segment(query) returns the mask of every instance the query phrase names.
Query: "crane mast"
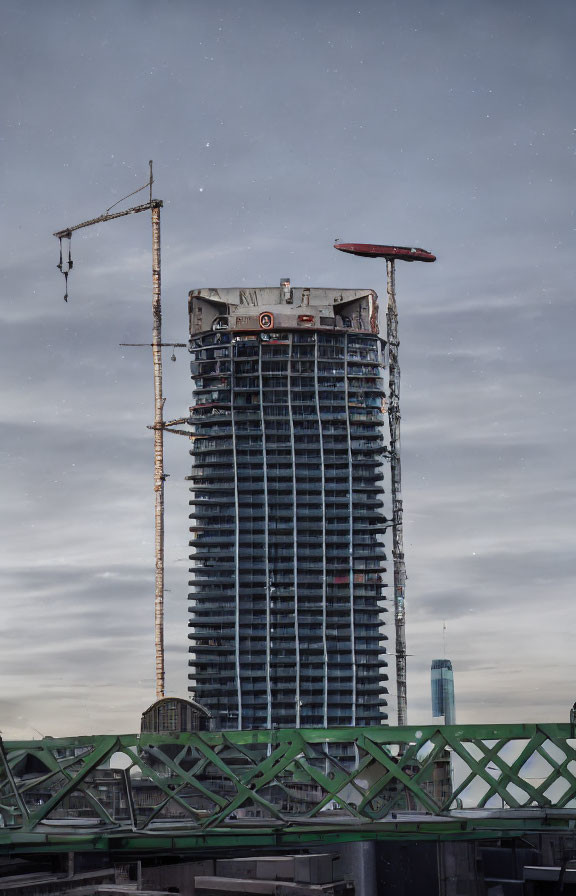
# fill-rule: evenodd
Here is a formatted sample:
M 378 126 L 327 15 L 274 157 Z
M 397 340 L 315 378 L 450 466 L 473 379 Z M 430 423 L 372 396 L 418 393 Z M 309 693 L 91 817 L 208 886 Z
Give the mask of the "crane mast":
M 386 315 L 389 370 L 388 416 L 389 422 L 389 456 L 391 469 L 392 537 L 393 573 L 394 579 L 394 605 L 397 705 L 398 726 L 407 725 L 407 679 L 405 617 L 405 594 L 406 574 L 403 541 L 403 506 L 401 492 L 400 425 L 400 369 L 398 357 L 399 346 L 398 331 L 398 315 L 395 285 L 395 261 L 416 262 L 435 262 L 436 256 L 424 249 L 406 246 L 356 243 L 341 243 L 338 239 L 333 247 L 343 252 L 366 258 L 383 258 L 386 262 L 387 284 L 387 311 Z
M 403 543 L 403 508 L 401 492 L 400 423 L 400 368 L 398 358 L 399 341 L 398 336 L 398 316 L 395 292 L 395 260 L 386 258 L 388 299 L 386 321 L 389 364 L 389 403 L 388 410 L 390 441 L 389 449 L 391 470 L 392 530 L 392 545 L 394 588 L 394 605 L 398 726 L 407 725 L 407 686 L 405 618 L 405 590 L 406 574 Z
M 165 691 L 164 625 L 164 487 L 166 476 L 164 469 L 164 431 L 173 431 L 169 427 L 184 420 L 165 422 L 163 417 L 165 400 L 162 392 L 161 281 L 160 231 L 160 212 L 163 202 L 152 197 L 153 174 L 151 161 L 149 182 L 131 195 L 150 188 L 149 202 L 113 213 L 110 208 L 102 215 L 54 233 L 60 241 L 60 261 L 58 267 L 66 279 L 66 293 L 63 299 L 68 300 L 68 276 L 73 266 L 70 249 L 70 241 L 74 231 L 121 217 L 150 210 L 152 222 L 152 305 L 153 319 L 151 344 L 154 376 L 154 424 L 150 427 L 154 432 L 154 482 L 155 504 L 155 601 L 154 605 L 156 698 L 163 698 Z M 62 240 L 68 242 L 68 260 L 62 253 Z

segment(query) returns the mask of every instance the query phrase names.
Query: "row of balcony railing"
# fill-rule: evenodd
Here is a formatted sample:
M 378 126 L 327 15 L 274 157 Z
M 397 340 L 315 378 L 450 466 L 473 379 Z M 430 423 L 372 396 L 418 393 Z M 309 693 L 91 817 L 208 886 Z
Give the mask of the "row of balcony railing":
M 276 396 L 274 400 L 261 402 L 250 393 L 236 395 L 235 401 L 213 400 L 191 406 L 189 423 L 197 428 L 198 433 L 203 433 L 207 426 L 218 427 L 224 432 L 232 423 L 233 415 L 237 431 L 262 431 L 261 420 L 263 417 L 267 432 L 291 431 L 292 426 L 296 432 L 317 432 L 319 420 L 323 429 L 330 428 L 339 432 L 346 430 L 346 420 L 354 421 L 356 417 L 366 418 L 359 421 L 364 429 L 368 422 L 380 428 L 385 422 L 384 410 L 380 401 L 372 403 L 325 401 L 319 405 L 309 400 L 288 402 L 286 396 Z M 278 408 L 284 408 L 287 415 L 278 415 Z
M 380 360 L 377 351 L 371 350 L 360 351 L 353 349 L 346 351 L 335 347 L 293 346 L 291 351 L 290 346 L 282 344 L 262 345 L 260 352 L 256 351 L 248 354 L 231 352 L 229 347 L 208 348 L 196 351 L 194 358 L 189 364 L 193 375 L 206 364 L 224 359 L 242 363 L 257 362 L 261 357 L 263 364 L 270 360 L 291 361 L 330 362 L 338 361 L 340 370 L 348 362 L 372 363 L 379 364 Z
M 328 378 L 322 373 L 319 383 L 323 390 L 332 390 L 333 394 L 344 398 L 347 387 L 349 395 L 355 394 L 363 397 L 380 398 L 387 393 L 382 377 L 365 374 L 360 374 L 355 369 L 354 372 Z M 260 378 L 252 373 L 224 373 L 218 377 L 210 375 L 205 378 L 197 378 L 193 380 L 195 398 L 204 404 L 210 400 L 211 395 L 214 401 L 221 390 L 229 390 L 233 387 L 234 393 L 260 390 Z M 288 399 L 288 391 L 294 400 L 303 392 L 316 391 L 316 377 L 310 374 L 304 376 L 300 374 L 287 375 L 283 377 L 277 374 L 263 377 L 263 389 L 280 390 Z
M 383 543 L 372 536 L 355 535 L 352 541 L 353 555 L 358 558 L 365 556 L 371 557 L 375 556 L 385 560 L 386 556 Z M 196 556 L 201 558 L 213 556 L 219 559 L 225 560 L 227 555 L 232 562 L 234 558 L 234 551 L 228 546 L 222 551 L 210 543 L 204 545 L 204 537 L 199 537 L 195 545 L 197 552 L 189 558 Z M 327 554 L 332 557 L 338 557 L 349 550 L 350 545 L 348 536 L 343 540 L 332 536 L 330 540 L 326 540 Z M 303 542 L 298 544 L 298 555 L 303 558 L 323 555 L 323 544 Z M 274 554 L 279 557 L 291 557 L 293 553 L 293 546 L 283 543 L 274 547 Z
M 246 459 L 241 467 L 224 469 L 213 469 L 211 460 L 207 462 L 205 457 L 193 455 L 193 463 L 191 474 L 185 479 L 199 487 L 229 489 L 234 487 L 237 481 L 239 490 L 249 491 L 251 486 L 260 487 L 262 483 L 263 467 L 262 459 Z M 320 478 L 312 467 L 306 463 L 301 454 L 298 455 L 297 470 L 297 486 L 312 488 L 321 486 L 322 480 L 326 486 L 349 489 L 350 471 L 349 459 L 346 454 L 332 452 L 326 449 L 323 454 L 330 459 L 325 465 L 324 476 Z M 386 449 L 383 453 L 368 453 L 364 465 L 357 452 L 353 458 L 353 466 L 352 475 L 354 488 L 371 488 L 382 489 L 381 481 L 384 477 L 384 466 L 386 462 Z M 274 449 L 266 453 L 266 471 L 269 476 L 280 481 L 272 487 L 282 490 L 288 488 L 288 479 L 292 484 L 294 469 L 294 460 L 290 452 L 283 449 L 279 452 Z M 320 451 L 312 455 L 317 462 Z
M 248 375 L 261 374 L 265 376 L 276 375 L 284 377 L 291 375 L 316 375 L 320 378 L 339 378 L 344 375 L 356 377 L 379 377 L 381 372 L 380 365 L 370 365 L 358 359 L 349 359 L 347 372 L 345 375 L 341 365 L 335 366 L 333 362 L 318 360 L 271 360 L 263 359 L 260 365 L 259 360 L 234 362 L 234 375 Z M 191 373 L 193 378 L 219 377 L 232 375 L 232 366 L 230 360 L 214 360 L 216 361 L 193 362 L 191 366 Z
M 339 483 L 328 483 L 323 489 L 321 481 L 306 479 L 302 481 L 297 479 L 296 486 L 296 493 L 299 501 L 314 501 L 321 500 L 324 495 L 331 501 L 344 501 L 348 503 L 350 499 L 350 493 L 348 487 L 348 479 Z M 261 500 L 267 490 L 269 498 L 277 502 L 282 500 L 293 501 L 294 493 L 292 484 L 276 484 L 265 491 L 263 482 L 259 481 L 258 487 L 252 488 L 244 487 L 239 490 L 239 501 L 254 499 Z M 199 485 L 189 489 L 194 494 L 188 503 L 193 504 L 202 504 L 206 502 L 220 503 L 234 501 L 234 490 L 232 485 L 225 490 L 218 491 L 205 491 L 203 486 Z M 353 500 L 366 501 L 379 500 L 382 490 L 376 485 L 362 485 L 354 476 L 352 488 L 352 494 Z
M 275 336 L 294 345 L 338 345 L 344 342 L 350 346 L 361 349 L 374 347 L 375 337 L 370 334 L 360 334 L 352 329 L 342 332 L 334 332 L 312 328 L 300 329 L 282 328 Z M 255 334 L 250 334 L 244 331 L 232 330 L 218 330 L 206 332 L 193 337 L 189 344 L 189 351 L 193 353 L 206 347 L 233 344 L 236 350 L 257 348 L 260 342 L 265 342 L 264 335 L 260 330 Z M 329 326 L 335 326 L 332 319 Z
M 255 387 L 251 390 L 235 390 L 233 401 L 229 389 L 203 392 L 199 401 L 189 407 L 193 416 L 197 412 L 200 417 L 203 411 L 216 407 L 220 407 L 228 412 L 232 404 L 236 410 L 248 407 L 261 408 L 265 411 L 276 405 L 291 406 L 295 411 L 303 407 L 314 413 L 319 407 L 321 412 L 328 413 L 333 410 L 343 410 L 356 408 L 382 410 L 382 402 L 376 394 L 373 398 L 350 396 L 347 401 L 344 394 L 326 386 L 326 391 L 313 389 L 288 393 L 287 389 L 278 388 L 265 391 L 261 394 Z
M 214 602 L 209 595 L 192 594 L 193 604 L 189 606 L 188 611 L 200 620 L 217 624 L 228 621 L 237 607 L 236 596 L 233 592 L 228 599 Z M 318 620 L 318 613 L 323 611 L 322 599 L 317 596 L 313 599 L 306 595 L 299 595 L 297 602 L 298 619 L 304 622 L 313 622 Z M 370 609 L 372 621 L 388 611 L 379 604 L 385 603 L 385 598 L 371 596 L 363 597 L 354 595 L 353 607 L 355 614 Z M 260 594 L 256 599 L 241 597 L 240 606 L 243 616 L 257 624 L 261 613 L 266 611 L 266 595 Z M 345 595 L 337 596 L 332 595 L 327 598 L 325 611 L 328 618 L 349 614 L 351 609 L 350 597 Z M 273 620 L 277 614 L 287 621 L 295 618 L 295 607 L 294 594 L 291 599 L 283 600 L 279 608 L 279 602 L 275 600 L 271 615 Z M 195 624 L 191 620 L 190 625 Z
M 313 570 L 321 573 L 325 566 L 331 570 L 330 574 L 339 575 L 347 574 L 351 564 L 355 570 L 383 570 L 386 562 L 386 556 L 382 554 L 376 557 L 358 556 L 347 557 L 345 554 L 332 552 L 324 557 L 321 551 L 309 552 L 304 556 L 299 552 L 288 552 L 268 551 L 267 556 L 273 569 L 280 572 L 293 569 L 295 558 L 299 570 Z M 255 564 L 255 560 L 262 559 L 263 550 L 259 548 L 256 552 L 250 552 L 249 556 L 243 556 L 237 565 L 232 551 L 222 559 L 213 555 L 208 558 L 204 556 L 196 556 L 192 558 L 193 567 L 191 572 L 200 577 L 229 576 L 237 568 L 242 573 L 251 571 Z
M 288 587 L 268 596 L 263 588 L 255 588 L 251 590 L 248 586 L 242 592 L 239 603 L 241 612 L 266 612 L 268 606 L 272 612 L 292 612 L 296 596 L 293 588 Z M 193 614 L 197 608 L 207 609 L 211 612 L 226 606 L 236 608 L 236 594 L 233 588 L 222 588 L 220 592 L 216 588 L 192 592 L 190 596 L 193 603 L 188 611 Z M 354 605 L 361 609 L 372 609 L 374 600 L 379 604 L 387 602 L 387 598 L 378 591 L 374 590 L 377 586 L 363 586 L 354 590 Z M 313 609 L 317 612 L 322 612 L 322 602 L 318 597 L 317 590 L 304 586 L 298 589 L 297 600 L 297 608 Z M 350 611 L 350 594 L 339 594 L 331 592 L 327 594 L 326 611 L 328 615 L 338 610 L 345 613 Z M 377 610 L 380 614 L 387 611 L 378 605 Z
M 263 492 L 259 494 L 252 494 L 244 493 L 238 496 L 238 503 L 242 511 L 253 509 L 257 510 L 267 505 L 270 511 L 274 508 L 280 508 L 283 513 L 288 508 L 293 508 L 298 511 L 303 510 L 309 506 L 316 508 L 320 505 L 331 507 L 347 508 L 351 505 L 355 508 L 380 508 L 385 505 L 376 493 L 365 493 L 354 494 L 351 500 L 349 496 L 337 496 L 333 494 L 308 494 L 297 491 L 295 495 L 281 495 L 268 493 L 267 498 Z M 234 496 L 216 497 L 194 496 L 188 503 L 194 507 L 194 514 L 205 512 L 228 512 L 235 504 Z

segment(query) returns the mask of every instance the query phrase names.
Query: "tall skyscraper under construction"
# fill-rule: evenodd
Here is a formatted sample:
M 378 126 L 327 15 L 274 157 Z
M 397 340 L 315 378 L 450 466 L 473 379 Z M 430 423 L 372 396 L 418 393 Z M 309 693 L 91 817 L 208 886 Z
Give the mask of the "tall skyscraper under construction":
M 384 511 L 384 344 L 378 334 L 377 295 L 371 290 L 292 288 L 287 279 L 275 288 L 193 289 L 189 304 L 194 399 L 190 418 L 194 433 L 191 484 L 191 687 L 196 699 L 211 711 L 217 728 L 295 727 L 379 724 L 386 719 L 385 656 L 383 628 L 386 518 Z

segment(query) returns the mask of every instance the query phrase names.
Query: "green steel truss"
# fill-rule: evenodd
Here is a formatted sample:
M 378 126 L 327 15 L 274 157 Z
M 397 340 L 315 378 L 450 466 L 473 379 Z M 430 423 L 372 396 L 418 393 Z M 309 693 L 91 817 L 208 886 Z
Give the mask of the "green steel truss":
M 260 847 L 352 839 L 491 837 L 534 830 L 574 828 L 576 817 L 576 734 L 570 723 L 455 726 L 387 727 L 200 732 L 177 735 L 116 735 L 0 742 L 0 848 L 6 850 L 113 848 L 129 850 L 140 849 Z

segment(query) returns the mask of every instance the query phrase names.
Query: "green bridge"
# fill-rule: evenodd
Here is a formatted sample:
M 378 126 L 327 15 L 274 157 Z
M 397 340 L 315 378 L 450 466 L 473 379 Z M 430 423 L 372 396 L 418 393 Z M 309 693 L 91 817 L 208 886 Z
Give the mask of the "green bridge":
M 143 851 L 289 848 L 350 840 L 447 840 L 520 836 L 526 832 L 574 830 L 576 822 L 576 733 L 572 723 L 428 726 L 197 732 L 168 737 L 154 734 L 99 736 L 0 742 L 0 849 L 6 854 L 98 850 Z

